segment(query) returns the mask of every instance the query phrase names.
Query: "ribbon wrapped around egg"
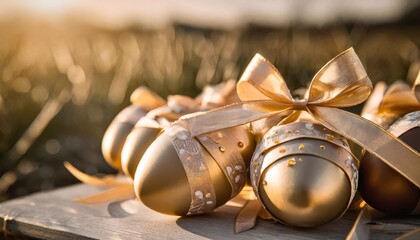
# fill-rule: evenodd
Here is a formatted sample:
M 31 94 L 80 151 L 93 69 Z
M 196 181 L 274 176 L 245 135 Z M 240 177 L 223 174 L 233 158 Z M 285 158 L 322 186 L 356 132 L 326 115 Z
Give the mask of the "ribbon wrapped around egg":
M 143 156 L 138 166 L 134 180 L 134 188 L 137 196 L 145 205 L 154 210 L 166 214 L 183 216 L 200 214 L 209 212 L 236 196 L 242 189 L 246 181 L 248 168 L 255 145 L 252 134 L 246 126 L 238 126 L 194 137 L 184 128 L 176 123 L 165 129 L 163 133 L 152 143 Z
M 183 117 L 176 123 L 188 130 L 192 137 L 199 136 L 205 133 L 240 125 L 276 115 L 289 114 L 288 121 L 293 123 L 293 118 L 298 119 L 299 111 L 307 112 L 316 122 L 312 126 L 316 131 L 310 132 L 305 130 L 304 134 L 300 135 L 301 129 L 306 129 L 306 123 L 300 123 L 299 129 L 291 129 L 292 125 L 280 125 L 268 133 L 273 135 L 286 132 L 285 141 L 274 139 L 268 135 L 258 145 L 251 164 L 251 177 L 255 194 L 269 213 L 277 220 L 296 226 L 315 226 L 337 218 L 344 212 L 357 188 L 357 170 L 356 163 L 346 145 L 344 137 L 356 143 L 377 157 L 383 162 L 398 172 L 418 188 L 420 184 L 420 175 L 418 171 L 420 164 L 420 154 L 374 123 L 338 108 L 356 105 L 366 100 L 372 89 L 371 83 L 359 59 L 353 49 L 349 49 L 328 62 L 314 77 L 304 99 L 298 100 L 293 99 L 280 73 L 265 59 L 257 54 L 246 69 L 237 86 L 238 94 L 242 101 L 231 105 L 197 115 Z M 323 217 L 313 217 L 311 223 L 300 220 L 306 217 L 311 218 L 316 209 L 322 208 L 322 196 L 314 197 L 315 207 L 305 209 L 308 203 L 300 203 L 302 207 L 299 217 L 294 217 L 282 208 L 281 204 L 285 204 L 286 198 L 282 196 L 276 199 L 276 193 L 270 194 L 264 193 L 264 177 L 268 178 L 281 168 L 298 169 L 287 165 L 299 166 L 299 150 L 304 153 L 326 160 L 327 165 L 335 167 L 336 171 L 347 179 L 347 189 L 336 185 L 338 191 L 344 190 L 349 199 L 344 200 L 344 206 L 335 207 L 335 212 Z M 312 172 L 312 174 L 300 175 L 306 182 L 317 181 L 322 172 Z M 310 146 L 294 139 L 321 138 L 322 142 L 317 142 Z M 307 186 L 303 186 L 303 190 L 299 186 L 288 195 L 293 199 L 293 191 L 305 191 L 310 200 L 313 194 Z M 334 150 L 338 157 L 326 156 L 331 153 L 327 147 Z M 287 133 L 290 129 L 293 133 L 293 138 L 288 142 Z M 275 152 L 274 160 L 269 161 L 271 152 Z M 278 185 L 285 189 L 294 185 Z M 277 188 L 277 196 L 281 194 L 282 189 Z M 310 162 L 310 156 L 306 162 L 304 158 L 302 163 Z M 336 181 L 332 178 L 325 181 Z M 281 179 L 281 175 L 273 178 Z M 314 145 L 318 148 L 315 152 Z M 287 182 L 288 178 L 281 181 Z

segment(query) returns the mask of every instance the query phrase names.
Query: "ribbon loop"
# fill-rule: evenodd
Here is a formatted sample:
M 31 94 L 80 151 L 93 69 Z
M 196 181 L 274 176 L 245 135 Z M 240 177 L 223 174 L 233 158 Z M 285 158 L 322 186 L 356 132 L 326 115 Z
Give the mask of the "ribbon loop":
M 372 89 L 372 85 L 367 75 L 361 62 L 353 48 L 350 48 L 335 57 L 322 67 L 314 77 L 308 90 L 307 94 L 308 102 L 314 104 L 319 104 L 334 107 L 347 107 L 356 105 L 366 100 Z
M 273 100 L 285 103 L 292 103 L 293 99 L 287 86 L 282 76 L 278 71 L 269 61 L 259 54 L 256 54 L 247 67 L 240 80 L 237 86 L 238 95 L 242 101 L 261 100 Z

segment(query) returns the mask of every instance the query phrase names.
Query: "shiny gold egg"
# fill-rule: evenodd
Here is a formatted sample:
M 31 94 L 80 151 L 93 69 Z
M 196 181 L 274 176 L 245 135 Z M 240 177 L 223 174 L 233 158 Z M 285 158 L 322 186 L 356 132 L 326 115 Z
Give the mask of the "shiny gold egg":
M 378 158 L 367 152 L 362 158 L 360 168 L 360 174 L 359 191 L 365 201 L 374 208 L 385 213 L 394 214 L 406 214 L 411 212 L 419 205 L 420 189 L 413 184 L 396 171 L 384 163 Z M 408 114 L 403 117 L 392 125 L 389 130 L 392 134 L 398 137 L 409 145 L 415 150 L 420 152 L 420 111 Z
M 139 119 L 145 116 L 148 111 L 161 106 L 166 102 L 155 93 L 144 86 L 140 86 L 131 94 L 130 99 L 132 104 L 121 111 L 113 120 L 105 132 L 102 142 L 102 152 L 106 162 L 116 169 L 121 169 L 121 153 L 127 137 L 130 133 Z
M 259 143 L 251 165 L 251 180 L 255 192 L 265 209 L 276 219 L 286 224 L 299 227 L 314 227 L 324 224 L 340 217 L 348 207 L 356 191 L 357 179 L 357 165 L 346 140 L 318 124 L 301 122 L 296 122 L 274 127 L 269 131 Z
M 151 128 L 140 126 L 136 126 L 127 137 L 122 152 L 121 159 L 122 169 L 125 174 L 134 180 L 135 173 L 139 162 L 143 155 L 147 149 L 156 138 L 162 129 L 158 128 Z
M 183 148 L 181 149 L 175 147 L 173 139 L 168 132 L 168 129 L 157 138 L 145 152 L 137 168 L 134 181 L 136 195 L 145 205 L 154 210 L 166 214 L 183 216 L 195 213 L 190 213 L 194 194 L 202 200 L 204 204 L 208 203 L 212 204 L 216 207 L 220 206 L 227 202 L 232 196 L 232 188 L 226 173 L 233 174 L 237 173 L 235 181 L 240 179 L 243 187 L 246 176 L 246 166 L 248 166 L 255 146 L 253 137 L 247 127 L 243 126 L 239 126 L 203 135 L 193 139 L 197 140 L 198 144 L 193 147 L 187 145 L 182 139 L 187 139 L 181 136 L 178 142 Z M 187 152 L 192 155 L 188 155 L 184 159 L 186 162 L 195 160 L 189 159 L 201 153 L 204 158 L 204 163 L 199 170 L 208 171 L 209 179 L 197 179 L 202 183 L 207 184 L 214 188 L 214 196 L 209 191 L 208 193 L 199 191 L 193 192 L 191 186 L 185 165 L 180 156 Z M 234 161 L 233 156 L 240 156 L 241 161 L 243 161 L 241 166 L 235 165 L 231 167 L 228 162 Z M 227 164 L 223 171 L 221 165 Z M 217 162 L 214 158 L 219 158 Z M 214 197 L 215 203 L 211 199 Z M 192 141 L 188 139 L 184 141 Z M 199 209 L 197 213 L 201 213 Z
M 121 153 L 127 137 L 134 127 L 136 123 L 140 118 L 144 117 L 146 113 L 140 106 L 134 105 L 130 105 L 121 111 L 114 119 L 109 126 L 105 132 L 102 142 L 102 152 L 104 157 L 108 164 L 117 169 L 121 169 Z

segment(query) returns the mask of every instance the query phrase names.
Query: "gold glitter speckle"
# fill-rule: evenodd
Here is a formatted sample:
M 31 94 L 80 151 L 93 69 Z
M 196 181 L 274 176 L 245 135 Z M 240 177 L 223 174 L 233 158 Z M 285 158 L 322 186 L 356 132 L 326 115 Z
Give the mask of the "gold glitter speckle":
M 305 147 L 304 144 L 300 144 L 298 147 L 299 150 L 305 149 L 303 148 Z
M 239 148 L 243 148 L 244 147 L 244 143 L 240 141 L 237 143 L 237 145 Z
M 275 139 L 274 142 L 275 144 L 279 144 L 280 141 L 277 139 Z
M 296 130 L 295 133 L 298 134 L 300 133 L 300 130 Z
M 320 148 L 324 150 L 326 149 L 324 145 L 320 145 Z
M 209 194 L 208 192 L 205 196 L 206 198 L 210 198 L 211 196 L 210 192 Z
M 279 149 L 280 154 L 281 153 L 285 153 L 286 151 L 286 149 L 282 147 Z
M 300 162 L 303 162 L 303 159 L 302 158 L 298 158 L 299 163 Z
M 221 152 L 225 152 L 225 147 L 221 146 L 220 145 L 219 149 Z
M 255 166 L 257 166 L 261 163 L 257 162 L 253 162 L 254 167 Z
M 223 138 L 223 134 L 219 132 L 218 134 L 217 132 L 217 136 L 220 140 L 221 139 Z
M 287 166 L 290 167 L 295 165 L 296 163 L 295 159 L 293 158 L 291 159 L 289 159 L 288 162 Z
M 326 139 L 331 141 L 334 140 L 334 136 L 330 134 L 326 134 Z
M 288 130 L 287 133 L 290 134 L 293 132 L 290 130 Z

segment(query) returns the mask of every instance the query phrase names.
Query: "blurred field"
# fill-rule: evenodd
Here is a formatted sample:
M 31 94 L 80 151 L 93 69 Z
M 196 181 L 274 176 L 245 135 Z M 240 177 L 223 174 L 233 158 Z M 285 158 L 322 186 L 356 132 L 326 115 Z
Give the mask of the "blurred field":
M 38 191 L 70 184 L 77 181 L 63 168 L 63 161 L 69 161 L 82 170 L 90 174 L 115 172 L 104 162 L 100 149 L 101 139 L 106 128 L 117 113 L 128 105 L 131 92 L 139 85 L 146 85 L 164 97 L 170 94 L 196 95 L 205 84 L 216 83 L 230 79 L 238 79 L 253 55 L 258 52 L 273 62 L 287 80 L 291 89 L 305 87 L 319 68 L 338 53 L 353 46 L 361 59 L 372 81 L 392 82 L 399 79 L 410 82 L 414 80 L 420 65 L 420 25 L 412 21 L 405 21 L 385 24 L 339 23 L 320 27 L 300 26 L 273 28 L 258 26 L 239 27 L 227 30 L 193 27 L 177 24 L 152 30 L 130 27 L 111 30 L 76 22 L 54 22 L 21 18 L 17 20 L 0 22 L 0 201 Z

